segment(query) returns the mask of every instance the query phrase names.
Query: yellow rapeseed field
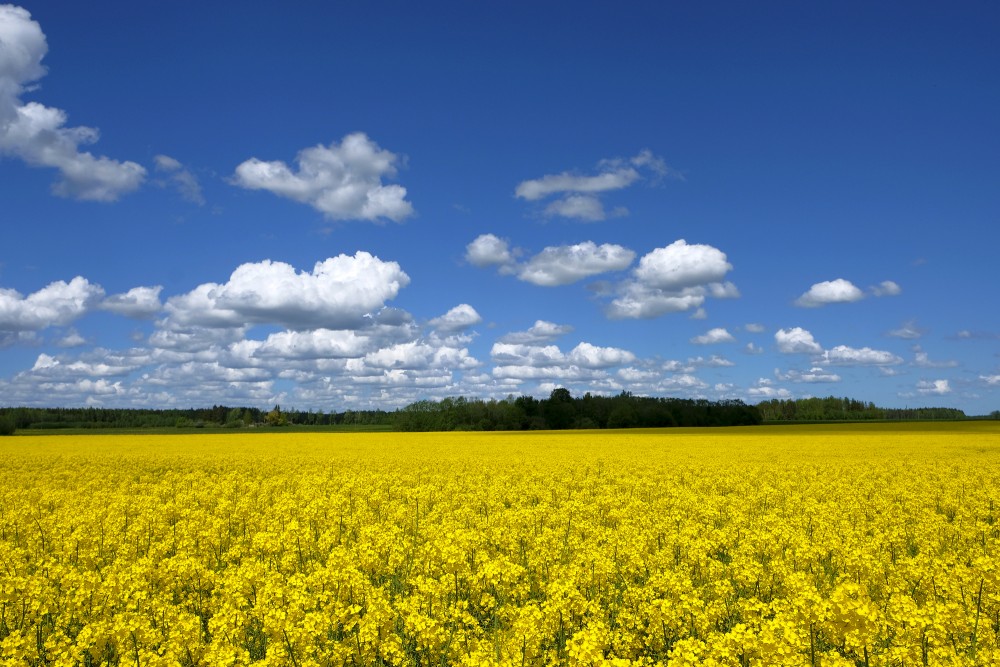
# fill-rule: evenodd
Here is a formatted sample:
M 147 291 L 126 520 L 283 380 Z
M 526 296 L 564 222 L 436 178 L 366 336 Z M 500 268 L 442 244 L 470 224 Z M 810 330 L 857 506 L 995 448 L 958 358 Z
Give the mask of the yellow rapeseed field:
M 488 434 L 281 434 L 11 437 L 0 440 L 0 659 L 4 665 L 552 665 L 1000 665 L 1000 426 L 975 424 Z

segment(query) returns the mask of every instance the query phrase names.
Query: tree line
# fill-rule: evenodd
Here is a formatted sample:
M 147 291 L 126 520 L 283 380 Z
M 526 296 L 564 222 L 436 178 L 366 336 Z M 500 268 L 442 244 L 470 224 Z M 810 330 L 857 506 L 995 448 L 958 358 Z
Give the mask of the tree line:
M 851 398 L 772 399 L 750 406 L 739 400 L 710 401 L 701 399 L 635 396 L 626 391 L 612 397 L 589 394 L 574 398 L 566 388 L 557 388 L 545 400 L 525 395 L 497 400 L 459 397 L 418 401 L 396 411 L 374 410 L 317 411 L 283 410 L 277 405 L 268 412 L 259 408 L 214 405 L 210 408 L 168 409 L 114 408 L 50 408 L 16 407 L 0 408 L 0 435 L 11 435 L 15 430 L 56 429 L 243 428 L 292 426 L 399 430 L 406 431 L 584 429 L 754 425 L 766 422 L 895 420 L 951 420 L 968 418 L 962 410 L 951 408 L 884 408 Z M 989 414 L 989 418 L 1000 419 L 1000 410 Z
M 599 396 L 588 393 L 580 397 L 573 397 L 567 388 L 559 388 L 552 391 L 548 399 L 538 399 L 530 396 L 508 397 L 502 400 L 449 398 L 439 401 L 418 401 L 394 413 L 394 425 L 400 431 L 600 429 L 612 428 L 752 425 L 762 423 L 757 409 L 738 400 L 714 401 L 673 398 L 641 397 L 625 392 L 615 396 Z
M 38 408 L 30 407 L 0 408 L 0 435 L 19 429 L 136 429 L 159 428 L 237 428 L 286 425 L 333 426 L 392 426 L 392 413 L 382 410 L 352 410 L 326 413 L 318 411 L 281 410 L 279 406 L 268 412 L 256 407 L 233 407 L 222 405 L 215 405 L 209 408 L 169 409 L 114 408 L 89 407 L 85 408 Z
M 853 399 L 830 396 L 825 398 L 783 399 L 774 399 L 758 403 L 757 407 L 764 421 L 856 421 L 879 420 L 953 420 L 968 418 L 961 409 L 932 407 L 910 408 L 886 408 L 878 407 L 873 403 L 860 401 Z

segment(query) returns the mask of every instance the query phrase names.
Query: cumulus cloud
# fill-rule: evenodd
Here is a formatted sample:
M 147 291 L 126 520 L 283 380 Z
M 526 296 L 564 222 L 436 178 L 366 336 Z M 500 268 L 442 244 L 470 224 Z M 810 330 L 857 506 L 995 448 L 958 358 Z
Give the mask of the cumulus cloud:
M 613 347 L 599 347 L 583 341 L 566 354 L 557 346 L 496 342 L 491 349 L 491 358 L 496 365 L 491 373 L 496 378 L 527 380 L 552 381 L 557 384 L 583 380 L 593 380 L 606 377 L 605 369 L 630 364 L 637 358 L 630 351 Z
M 699 309 L 708 295 L 717 298 L 731 298 L 738 295 L 738 290 L 730 283 L 723 282 L 726 275 L 733 267 L 727 260 L 725 253 L 711 246 L 699 244 L 689 244 L 683 238 L 665 247 L 656 249 L 642 257 L 630 280 L 620 286 L 618 295 L 607 308 L 607 315 L 614 319 L 643 319 L 656 317 L 667 313 Z
M 825 363 L 839 365 L 896 365 L 904 362 L 901 358 L 887 351 L 875 350 L 866 346 L 860 349 L 839 345 L 823 353 Z
M 605 272 L 624 270 L 631 264 L 635 256 L 633 251 L 618 245 L 610 244 L 597 245 L 590 240 L 579 244 L 547 247 L 518 268 L 517 275 L 522 280 L 540 286 L 562 286 Z
M 365 317 L 380 309 L 409 283 L 409 278 L 396 262 L 387 262 L 360 250 L 354 256 L 340 255 L 318 262 L 310 273 L 298 272 L 289 264 L 268 260 L 240 265 L 225 284 L 205 283 L 186 294 L 170 298 L 165 308 L 170 324 L 175 326 L 236 327 L 254 323 L 275 323 L 294 329 L 325 328 L 356 328 L 363 324 Z
M 176 189 L 183 199 L 201 206 L 205 204 L 205 201 L 200 184 L 193 173 L 174 158 L 161 154 L 154 157 L 155 164 L 157 172 L 163 174 L 167 182 Z
M 256 158 L 248 159 L 236 168 L 233 182 L 243 188 L 266 191 L 309 205 L 329 218 L 336 220 L 359 219 L 375 221 L 385 218 L 398 222 L 412 215 L 413 207 L 405 198 L 407 189 L 395 184 L 385 185 L 382 178 L 395 176 L 400 159 L 396 154 L 381 148 L 365 134 L 360 132 L 346 135 L 340 144 L 333 142 L 328 146 L 319 145 L 300 151 L 297 156 L 298 170 L 294 171 L 283 161 L 263 161 Z
M 815 284 L 795 301 L 795 305 L 803 307 L 817 307 L 833 303 L 845 303 L 858 301 L 864 298 L 864 293 L 850 281 L 843 279 L 836 279 Z
M 895 296 L 903 293 L 901 288 L 896 282 L 889 280 L 885 280 L 878 285 L 870 288 L 870 292 L 876 297 L 891 296 Z
M 823 352 L 822 348 L 815 340 L 810 332 L 800 327 L 796 327 L 789 329 L 781 329 L 775 333 L 774 337 L 779 351 L 788 354 L 819 354 Z
M 482 234 L 467 245 L 465 259 L 471 264 L 478 267 L 501 266 L 512 263 L 514 258 L 508 242 L 492 234 Z
M 734 342 L 737 340 L 724 328 L 714 328 L 703 334 L 696 336 L 690 339 L 691 343 L 703 345 Z
M 461 331 L 482 322 L 482 318 L 476 310 L 471 306 L 467 304 L 461 304 L 451 309 L 442 316 L 430 320 L 429 324 L 436 330 L 447 333 Z
M 162 286 L 140 286 L 123 293 L 109 296 L 100 303 L 99 308 L 105 310 L 129 317 L 138 318 L 148 318 L 153 316 L 163 308 L 158 296 L 162 290 Z
M 791 394 L 787 389 L 774 386 L 773 382 L 766 378 L 759 378 L 755 384 L 746 391 L 749 397 L 762 400 L 771 399 L 781 399 L 790 398 Z
M 95 201 L 115 201 L 121 196 L 138 188 L 145 178 L 146 170 L 134 162 L 122 162 L 80 150 L 80 146 L 96 142 L 99 137 L 98 130 L 88 127 L 66 127 L 67 115 L 65 111 L 35 102 L 23 102 L 21 97 L 30 90 L 30 85 L 45 75 L 47 69 L 40 63 L 47 52 L 47 42 L 39 24 L 22 8 L 11 5 L 0 5 L 0 157 L 6 155 L 18 158 L 30 166 L 56 168 L 61 177 L 52 188 L 58 196 Z
M 917 392 L 921 395 L 946 395 L 953 392 L 948 379 L 938 379 L 929 381 L 919 381 L 916 386 Z
M 547 217 L 557 216 L 591 222 L 603 220 L 609 217 L 600 198 L 601 194 L 626 188 L 643 179 L 655 182 L 667 176 L 680 176 L 670 169 L 663 160 L 647 149 L 632 158 L 617 158 L 601 160 L 598 165 L 596 174 L 587 175 L 568 172 L 546 175 L 539 178 L 522 181 L 515 187 L 515 196 L 526 201 L 537 201 L 550 197 L 557 197 L 545 207 L 543 214 Z M 610 212 L 611 217 L 627 216 L 628 212 L 624 207 L 617 207 Z
M 519 332 L 513 332 L 503 335 L 497 342 L 514 344 L 535 345 L 550 342 L 573 331 L 573 327 L 569 325 L 561 325 L 542 320 L 537 320 L 527 331 Z
M 65 326 L 91 310 L 99 303 L 105 292 L 99 285 L 90 283 L 87 279 L 77 276 L 69 282 L 57 281 L 25 297 L 13 289 L 0 288 L 0 330 L 9 332 L 38 331 L 51 326 Z

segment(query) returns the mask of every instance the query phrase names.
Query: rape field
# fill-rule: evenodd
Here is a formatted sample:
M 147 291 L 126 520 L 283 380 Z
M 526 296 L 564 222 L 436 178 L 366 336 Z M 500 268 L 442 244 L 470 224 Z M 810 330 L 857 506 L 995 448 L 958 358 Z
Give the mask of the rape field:
M 1000 506 L 1000 425 L 985 422 L 941 425 L 858 425 L 696 430 L 490 434 L 277 434 L 13 437 L 0 440 L 0 661 L 5 665 L 552 665 L 1000 665 Z

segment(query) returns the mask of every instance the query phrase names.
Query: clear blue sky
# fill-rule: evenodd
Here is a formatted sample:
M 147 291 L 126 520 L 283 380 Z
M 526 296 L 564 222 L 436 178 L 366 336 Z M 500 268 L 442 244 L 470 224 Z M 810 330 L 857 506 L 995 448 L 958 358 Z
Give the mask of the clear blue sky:
M 1000 244 L 1000 4 L 985 1 L 956 3 L 468 3 L 27 3 L 0 7 L 0 405 L 189 407 L 217 404 L 332 410 L 399 406 L 424 397 L 545 395 L 559 385 L 572 391 L 758 400 L 774 397 L 849 396 L 887 406 L 954 406 L 976 415 L 1000 408 L 1000 317 L 996 258 Z

